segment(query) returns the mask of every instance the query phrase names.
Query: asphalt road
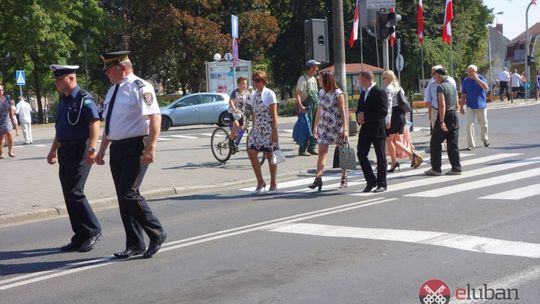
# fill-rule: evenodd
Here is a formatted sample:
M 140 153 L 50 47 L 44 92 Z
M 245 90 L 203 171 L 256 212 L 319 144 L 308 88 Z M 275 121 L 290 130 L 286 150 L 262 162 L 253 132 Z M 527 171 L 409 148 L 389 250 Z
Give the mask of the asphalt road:
M 426 177 L 422 171 L 406 168 L 389 175 L 389 191 L 381 194 L 362 194 L 364 184 L 361 174 L 353 176 L 348 189 L 337 189 L 338 175 L 327 174 L 322 193 L 308 191 L 309 176 L 279 183 L 279 194 L 252 196 L 246 185 L 223 190 L 153 200 L 150 205 L 166 227 L 168 238 L 162 250 L 152 259 L 112 260 L 111 252 L 123 250 L 124 235 L 117 209 L 97 213 L 104 229 L 104 238 L 90 253 L 59 253 L 55 250 L 70 238 L 67 218 L 1 228 L 0 233 L 0 292 L 2 303 L 319 303 L 419 303 L 419 294 L 429 279 L 440 279 L 450 286 L 439 294 L 453 296 L 451 303 L 538 303 L 540 278 L 540 203 L 540 128 L 537 117 L 540 107 L 536 106 L 489 111 L 491 147 L 462 152 L 464 175 L 458 176 Z M 520 299 L 478 301 L 480 295 L 490 295 L 490 290 Z M 463 296 L 459 290 L 466 291 L 478 300 L 470 301 L 457 299 Z

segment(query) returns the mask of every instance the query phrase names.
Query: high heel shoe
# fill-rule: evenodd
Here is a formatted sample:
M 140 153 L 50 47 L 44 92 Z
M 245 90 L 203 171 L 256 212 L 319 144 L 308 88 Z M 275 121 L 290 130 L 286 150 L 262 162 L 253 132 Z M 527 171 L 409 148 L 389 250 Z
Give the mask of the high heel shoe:
M 320 192 L 323 184 L 321 177 L 319 176 L 320 177 L 315 177 L 315 178 L 314 182 L 311 185 L 307 186 L 311 189 L 319 188 L 318 189 L 319 193 Z
M 344 188 L 348 187 L 348 181 L 347 177 L 342 177 L 341 180 L 341 184 L 340 182 L 339 188 Z
M 399 172 L 400 170 L 400 164 L 401 163 L 397 162 L 395 164 L 391 166 L 391 168 L 387 170 L 387 172 L 391 173 L 395 171 L 396 167 L 397 168 Z
M 423 162 L 423 157 L 421 155 L 414 153 L 413 154 L 413 160 L 414 164 L 413 168 L 415 168 L 415 169 L 419 167 Z
M 251 193 L 256 195 L 261 193 L 261 192 L 265 190 L 266 186 L 266 185 L 263 181 L 263 184 L 259 186 L 257 186 L 255 190 Z

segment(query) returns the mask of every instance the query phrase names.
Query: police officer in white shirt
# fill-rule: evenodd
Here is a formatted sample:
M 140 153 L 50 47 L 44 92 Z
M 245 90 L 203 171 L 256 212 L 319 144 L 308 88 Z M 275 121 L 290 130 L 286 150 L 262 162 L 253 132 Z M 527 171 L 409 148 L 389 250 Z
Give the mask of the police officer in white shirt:
M 104 164 L 104 156 L 110 142 L 110 166 L 117 194 L 121 216 L 126 233 L 126 244 L 125 251 L 114 253 L 117 258 L 128 258 L 132 256 L 142 254 L 146 258 L 152 257 L 160 248 L 166 237 L 164 230 L 158 219 L 154 215 L 139 190 L 149 164 L 154 161 L 156 146 L 160 131 L 161 116 L 154 90 L 151 84 L 134 75 L 131 61 L 128 57 L 129 51 L 118 51 L 104 54 L 100 57 L 104 63 L 104 71 L 113 86 L 109 89 L 104 102 L 105 127 L 100 148 L 95 162 L 100 165 Z M 143 230 L 149 236 L 150 242 L 147 249 L 145 245 Z

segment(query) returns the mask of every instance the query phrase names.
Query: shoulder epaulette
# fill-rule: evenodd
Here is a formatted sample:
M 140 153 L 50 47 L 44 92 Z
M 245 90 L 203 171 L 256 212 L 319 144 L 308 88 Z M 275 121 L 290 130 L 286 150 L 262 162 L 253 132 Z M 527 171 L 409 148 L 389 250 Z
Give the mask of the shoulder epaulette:
M 143 88 L 145 85 L 143 81 L 139 79 L 136 79 L 135 82 L 138 86 L 139 88 Z

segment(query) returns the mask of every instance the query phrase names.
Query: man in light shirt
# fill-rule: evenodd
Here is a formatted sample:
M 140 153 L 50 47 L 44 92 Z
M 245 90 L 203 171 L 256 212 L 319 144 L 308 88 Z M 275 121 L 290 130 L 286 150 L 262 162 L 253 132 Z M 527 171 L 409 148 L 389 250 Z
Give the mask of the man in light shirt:
M 23 96 L 19 96 L 19 101 L 16 107 L 15 113 L 19 115 L 19 123 L 20 123 L 25 141 L 24 145 L 32 144 L 32 135 L 31 124 L 32 120 L 31 115 L 32 109 L 30 105 Z
M 503 100 L 503 93 L 506 92 L 507 99 L 509 100 L 511 99 L 509 89 L 510 78 L 510 74 L 507 67 L 503 67 L 505 68 L 498 74 L 499 90 L 499 95 L 501 103 Z

